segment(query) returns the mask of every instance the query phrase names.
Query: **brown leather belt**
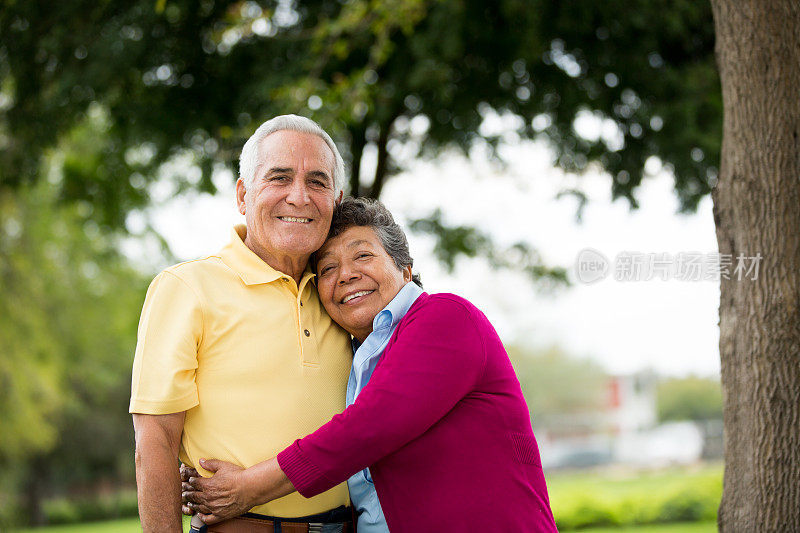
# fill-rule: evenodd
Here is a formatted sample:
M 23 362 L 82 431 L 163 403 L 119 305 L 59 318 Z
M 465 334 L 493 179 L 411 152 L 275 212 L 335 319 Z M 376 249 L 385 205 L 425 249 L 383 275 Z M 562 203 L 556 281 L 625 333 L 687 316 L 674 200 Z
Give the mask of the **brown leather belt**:
M 276 530 L 273 520 L 245 517 L 238 517 L 220 523 L 208 526 L 207 533 L 274 533 Z M 323 523 L 319 523 L 293 522 L 280 520 L 280 533 L 313 533 L 322 531 Z M 343 527 L 342 533 L 354 533 L 353 522 L 342 522 Z

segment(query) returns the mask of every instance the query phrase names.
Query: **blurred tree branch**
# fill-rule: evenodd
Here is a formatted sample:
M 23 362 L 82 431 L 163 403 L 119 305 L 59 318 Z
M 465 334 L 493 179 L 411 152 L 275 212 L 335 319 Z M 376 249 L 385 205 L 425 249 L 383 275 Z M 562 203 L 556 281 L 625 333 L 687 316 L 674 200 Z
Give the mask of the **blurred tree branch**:
M 515 132 L 523 139 L 546 139 L 554 149 L 555 164 L 577 174 L 596 164 L 610 173 L 613 196 L 627 198 L 633 207 L 646 159 L 655 155 L 674 171 L 678 196 L 684 209 L 692 211 L 716 180 L 721 124 L 720 88 L 713 60 L 713 27 L 707 3 L 593 2 L 406 0 L 391 2 L 356 0 L 347 3 L 208 0 L 92 2 L 84 1 L 61 3 L 3 1 L 0 5 L 0 189 L 11 190 L 40 180 L 40 158 L 98 111 L 106 117 L 102 139 L 84 161 L 65 161 L 64 181 L 54 184 L 63 202 L 87 201 L 94 207 L 92 217 L 108 228 L 123 228 L 126 214 L 147 205 L 157 170 L 179 153 L 191 153 L 202 175 L 187 186 L 213 192 L 212 171 L 217 162 L 234 169 L 241 144 L 261 121 L 276 114 L 294 112 L 312 116 L 334 135 L 351 165 L 351 193 L 379 197 L 388 178 L 403 170 L 397 147 L 414 148 L 403 157 L 432 157 L 453 146 L 466 153 L 477 141 L 496 148 L 500 137 L 480 129 L 486 115 L 494 113 L 519 117 Z M 588 139 L 575 129 L 576 118 L 590 115 L 603 122 L 603 134 Z M 361 164 L 367 146 L 374 147 L 378 162 L 372 175 L 363 175 Z M 424 128 L 409 128 L 412 119 L 424 116 Z M 145 160 L 130 157 L 143 149 L 150 156 Z

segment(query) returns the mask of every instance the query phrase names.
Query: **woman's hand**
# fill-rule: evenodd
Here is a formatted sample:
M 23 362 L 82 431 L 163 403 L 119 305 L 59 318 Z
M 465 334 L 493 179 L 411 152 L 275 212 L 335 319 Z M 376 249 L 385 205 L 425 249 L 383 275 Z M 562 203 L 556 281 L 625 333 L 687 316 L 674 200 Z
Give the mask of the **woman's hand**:
M 197 470 L 181 462 L 179 470 L 181 479 L 181 492 L 193 490 L 191 486 L 188 482 L 190 477 L 199 477 Z M 181 513 L 190 517 L 196 513 L 188 506 L 189 501 L 185 498 L 182 498 Z
M 184 513 L 195 511 L 206 524 L 212 524 L 241 515 L 259 503 L 250 493 L 245 474 L 246 470 L 239 466 L 224 461 L 200 459 L 200 466 L 214 474 L 208 478 L 199 477 L 193 469 L 181 468 L 183 509 Z

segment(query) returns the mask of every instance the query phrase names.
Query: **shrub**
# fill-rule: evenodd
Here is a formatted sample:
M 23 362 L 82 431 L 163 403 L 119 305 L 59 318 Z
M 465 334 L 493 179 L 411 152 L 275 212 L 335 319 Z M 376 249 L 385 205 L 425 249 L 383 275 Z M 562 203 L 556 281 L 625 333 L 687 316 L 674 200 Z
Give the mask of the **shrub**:
M 586 500 L 579 503 L 577 507 L 569 514 L 556 517 L 557 525 L 560 530 L 580 529 L 589 527 L 602 526 L 616 526 L 621 525 L 621 521 L 616 509 L 608 505 L 595 500 Z
M 694 490 L 673 495 L 662 504 L 658 518 L 658 522 L 687 522 L 714 519 L 720 499 L 714 495 Z
M 111 494 L 92 497 L 51 499 L 44 503 L 43 510 L 48 524 L 66 524 L 132 517 L 137 516 L 138 510 L 136 491 L 127 490 Z
M 682 469 L 637 475 L 630 472 L 592 473 L 568 473 L 548 477 L 552 505 L 557 525 L 562 532 L 593 527 L 635 526 L 648 524 L 715 520 L 722 489 L 722 469 L 717 465 L 688 470 Z
M 49 524 L 68 524 L 80 522 L 81 518 L 79 507 L 73 502 L 63 498 L 47 501 L 44 505 L 44 512 L 46 519 Z

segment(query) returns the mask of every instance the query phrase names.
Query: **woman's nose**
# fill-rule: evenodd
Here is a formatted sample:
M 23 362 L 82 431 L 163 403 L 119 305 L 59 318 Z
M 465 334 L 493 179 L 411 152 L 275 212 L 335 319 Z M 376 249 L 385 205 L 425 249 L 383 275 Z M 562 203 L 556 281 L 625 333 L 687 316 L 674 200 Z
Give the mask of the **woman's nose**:
M 355 269 L 349 266 L 345 265 L 340 269 L 339 282 L 340 285 L 353 281 L 359 278 L 360 276 L 359 272 Z

